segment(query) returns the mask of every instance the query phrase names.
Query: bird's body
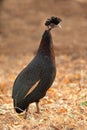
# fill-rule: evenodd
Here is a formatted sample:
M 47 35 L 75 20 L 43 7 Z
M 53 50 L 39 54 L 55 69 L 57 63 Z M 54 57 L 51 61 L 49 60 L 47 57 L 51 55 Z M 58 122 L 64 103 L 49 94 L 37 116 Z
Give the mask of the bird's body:
M 13 93 L 12 96 L 14 100 L 14 106 L 17 112 L 19 113 L 26 109 L 30 103 L 35 102 L 39 102 L 39 100 L 45 96 L 46 92 L 48 89 L 52 84 L 54 80 L 56 74 L 55 59 L 53 49 L 52 47 L 53 45 L 52 39 L 50 31 L 45 31 L 41 41 L 41 43 L 37 53 L 35 57 L 31 62 L 17 77 L 14 83 L 13 89 Z M 46 39 L 50 39 L 49 41 Z M 34 86 L 34 90 L 32 90 L 33 88 Z
M 24 68 L 20 74 L 17 77 L 14 83 L 13 87 L 12 96 L 14 104 L 14 107 L 17 113 L 20 113 L 27 109 L 30 103 L 36 102 L 37 107 L 38 105 L 39 100 L 45 96 L 47 91 L 51 86 L 55 78 L 56 73 L 55 58 L 53 46 L 53 43 L 51 34 L 50 30 L 52 29 L 49 29 L 45 31 L 42 37 L 39 48 L 36 55 L 32 61 L 28 64 L 26 68 Z

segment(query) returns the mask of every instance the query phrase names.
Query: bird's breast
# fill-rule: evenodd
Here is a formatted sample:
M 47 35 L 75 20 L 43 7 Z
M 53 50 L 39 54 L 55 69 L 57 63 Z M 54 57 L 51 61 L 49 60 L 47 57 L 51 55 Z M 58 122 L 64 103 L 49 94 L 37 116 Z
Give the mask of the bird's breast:
M 44 56 L 42 64 L 43 64 L 42 67 L 43 68 L 42 75 L 43 77 L 45 75 L 48 79 L 52 79 L 50 78 L 54 79 L 56 74 L 56 67 L 55 63 L 52 59 L 47 56 Z

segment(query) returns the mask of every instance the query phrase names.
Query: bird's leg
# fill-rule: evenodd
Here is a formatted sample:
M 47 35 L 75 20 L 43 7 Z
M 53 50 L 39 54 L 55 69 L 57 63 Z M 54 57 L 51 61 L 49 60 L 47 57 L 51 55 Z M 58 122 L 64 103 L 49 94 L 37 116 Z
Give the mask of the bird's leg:
M 28 118 L 27 117 L 28 112 L 29 108 L 29 105 L 26 109 L 24 116 L 24 119 Z
M 36 102 L 37 113 L 39 114 L 40 112 L 39 106 L 39 102 L 40 101 Z

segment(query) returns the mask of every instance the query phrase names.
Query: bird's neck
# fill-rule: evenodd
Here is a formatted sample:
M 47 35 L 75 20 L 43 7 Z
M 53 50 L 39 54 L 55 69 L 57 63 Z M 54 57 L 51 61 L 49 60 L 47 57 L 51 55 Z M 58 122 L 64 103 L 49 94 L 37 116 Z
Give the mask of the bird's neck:
M 50 30 L 46 30 L 43 35 L 42 37 L 38 51 L 38 53 L 44 53 L 42 54 L 46 55 L 50 57 L 55 61 L 55 56 L 54 51 L 52 38 Z

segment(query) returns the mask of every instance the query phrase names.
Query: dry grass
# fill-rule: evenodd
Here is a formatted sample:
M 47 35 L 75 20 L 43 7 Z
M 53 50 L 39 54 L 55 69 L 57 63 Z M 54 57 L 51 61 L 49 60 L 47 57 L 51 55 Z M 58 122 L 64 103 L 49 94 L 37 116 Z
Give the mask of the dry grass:
M 28 130 L 86 130 L 87 128 L 87 91 L 86 93 L 87 85 L 87 69 L 86 67 L 87 61 L 84 60 L 79 58 L 80 59 L 73 60 L 69 57 L 65 55 L 62 55 L 56 58 L 57 69 L 57 73 L 55 81 L 53 85 L 48 91 L 46 96 L 41 100 L 40 104 L 40 108 L 41 112 L 39 115 L 35 113 L 36 109 L 35 104 L 31 104 L 29 114 L 27 120 L 23 120 L 23 114 L 19 115 L 15 113 L 13 108 L 11 95 L 12 87 L 14 80 L 17 75 L 18 72 L 26 65 L 30 59 L 31 61 L 32 56 L 30 57 L 26 56 L 26 58 L 23 62 L 24 56 L 17 57 L 15 58 L 2 55 L 1 57 L 0 55 L 0 65 L 3 69 L 0 73 L 1 73 L 0 92 L 0 129 L 2 130 L 6 129 L 7 130 L 14 130 L 16 129 L 21 130 L 19 129 Z
M 87 0 L 48 0 L 44 0 L 44 5 L 42 0 L 28 0 L 24 1 L 18 0 L 13 1 L 11 0 L 4 0 L 3 6 L 1 6 L 0 19 L 0 30 L 2 35 L 0 35 L 0 94 L 0 130 L 59 130 L 87 130 L 87 35 Z M 43 31 L 45 27 L 43 26 L 45 19 L 53 15 L 58 16 L 62 18 L 62 30 L 57 29 L 52 32 L 56 57 L 57 73 L 55 81 L 51 88 L 48 91 L 46 96 L 41 100 L 40 105 L 41 112 L 39 115 L 35 113 L 36 109 L 35 104 L 31 104 L 29 114 L 27 120 L 23 120 L 23 114 L 19 115 L 14 112 L 12 99 L 11 96 L 13 83 L 17 75 L 29 62 L 33 57 L 38 47 Z M 50 4 L 50 8 L 48 8 L 49 2 Z

